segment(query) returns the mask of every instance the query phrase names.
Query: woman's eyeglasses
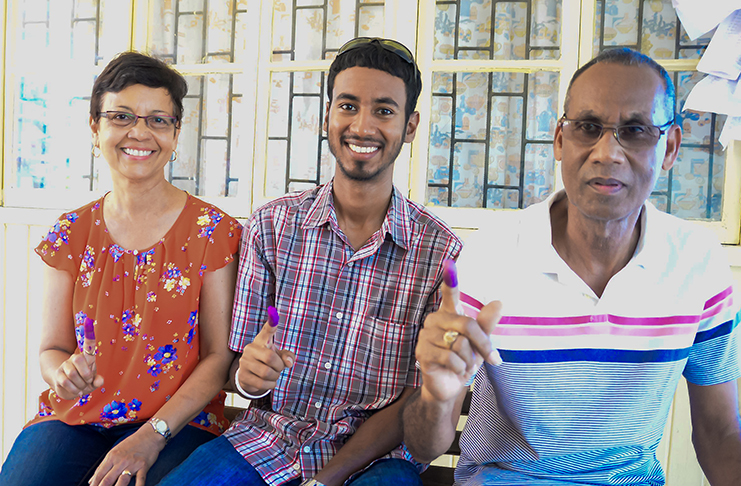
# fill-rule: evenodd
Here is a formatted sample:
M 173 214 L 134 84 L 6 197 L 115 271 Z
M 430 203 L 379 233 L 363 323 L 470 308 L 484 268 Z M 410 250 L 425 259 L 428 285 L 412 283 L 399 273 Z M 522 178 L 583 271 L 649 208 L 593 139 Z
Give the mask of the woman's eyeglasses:
M 558 122 L 567 137 L 578 143 L 588 146 L 594 145 L 599 141 L 606 130 L 612 131 L 619 144 L 626 149 L 639 150 L 653 148 L 663 134 L 665 134 L 674 122 L 672 120 L 660 126 L 636 124 L 630 124 L 614 126 L 603 125 L 594 121 L 574 120 L 566 119 L 564 115 Z
M 179 128 L 177 122 L 177 118 L 165 115 L 155 115 L 141 116 L 126 112 L 116 111 L 108 111 L 104 112 L 100 112 L 99 116 L 106 118 L 112 125 L 123 128 L 133 127 L 140 118 L 145 120 L 146 126 L 152 130 L 161 131 L 168 130 L 174 126 Z
M 377 43 L 384 49 L 397 55 L 409 64 L 414 64 L 413 56 L 410 50 L 402 44 L 394 40 L 374 37 L 358 37 L 347 42 L 340 48 L 337 54 L 338 56 L 351 50 L 366 44 Z

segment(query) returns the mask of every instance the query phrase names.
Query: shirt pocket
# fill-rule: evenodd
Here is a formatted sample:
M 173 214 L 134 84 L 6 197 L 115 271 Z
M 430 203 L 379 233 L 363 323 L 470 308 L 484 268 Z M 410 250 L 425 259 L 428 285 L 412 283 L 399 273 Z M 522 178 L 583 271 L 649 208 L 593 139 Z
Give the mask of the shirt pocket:
M 406 385 L 410 365 L 413 361 L 414 347 L 416 343 L 417 326 L 409 324 L 403 324 L 369 317 L 360 331 L 357 344 L 355 348 L 355 365 L 352 392 L 359 403 L 373 404 L 376 408 L 381 408 L 396 399 L 401 393 Z

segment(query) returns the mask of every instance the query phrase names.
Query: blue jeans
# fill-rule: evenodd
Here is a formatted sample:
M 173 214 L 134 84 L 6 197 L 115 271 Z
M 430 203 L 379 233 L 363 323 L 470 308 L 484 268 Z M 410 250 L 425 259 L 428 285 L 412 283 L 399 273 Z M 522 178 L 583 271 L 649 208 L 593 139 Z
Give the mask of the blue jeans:
M 239 454 L 225 437 L 222 436 L 199 448 L 160 482 L 158 486 L 180 486 L 186 484 L 193 486 L 266 486 L 265 482 L 257 471 Z M 378 462 L 351 480 L 347 485 L 358 486 L 376 486 L 380 484 L 392 483 L 396 486 L 422 486 L 416 467 L 407 461 L 396 459 L 387 459 Z M 294 478 L 281 486 L 298 486 L 303 480 Z
M 76 486 L 81 485 L 85 486 L 97 467 L 109 451 L 116 445 L 134 433 L 142 426 L 151 427 L 147 423 L 127 424 L 117 425 L 109 429 L 93 425 L 79 425 L 71 426 L 59 421 L 49 421 L 32 425 L 24 429 L 17 438 L 0 472 L 0 486 L 33 486 L 47 484 Z M 188 425 L 175 436 L 160 453 L 157 460 L 147 474 L 146 486 L 155 485 L 169 472 L 184 460 L 201 445 L 215 438 L 213 434 L 204 430 Z

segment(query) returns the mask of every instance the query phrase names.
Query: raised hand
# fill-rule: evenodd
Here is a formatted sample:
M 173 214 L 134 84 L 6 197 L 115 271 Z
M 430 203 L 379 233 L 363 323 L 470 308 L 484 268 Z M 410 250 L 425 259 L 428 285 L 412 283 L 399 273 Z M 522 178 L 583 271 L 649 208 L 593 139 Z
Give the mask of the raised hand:
M 93 391 L 103 385 L 103 377 L 97 374 L 95 354 L 96 346 L 94 328 L 94 321 L 89 317 L 85 319 L 83 352 L 74 354 L 60 365 L 54 374 L 54 391 L 62 399 L 69 400 L 81 397 Z
M 455 263 L 450 259 L 445 264 L 441 289 L 442 301 L 439 310 L 426 318 L 423 328 L 420 332 L 416 353 L 423 376 L 422 390 L 437 401 L 448 401 L 459 397 L 462 388 L 485 361 L 494 364 L 502 363 L 497 350 L 493 348 L 489 337 L 500 318 L 501 303 L 497 301 L 490 303 L 483 307 L 475 320 L 464 315 L 460 305 L 460 294 Z
M 288 350 L 275 350 L 274 337 L 278 328 L 279 318 L 277 310 L 271 306 L 268 310 L 268 320 L 253 341 L 245 347 L 239 362 L 239 369 L 236 377 L 239 381 L 239 385 L 248 393 L 257 396 L 275 388 L 278 379 L 282 371 L 293 366 L 295 359 L 295 354 Z

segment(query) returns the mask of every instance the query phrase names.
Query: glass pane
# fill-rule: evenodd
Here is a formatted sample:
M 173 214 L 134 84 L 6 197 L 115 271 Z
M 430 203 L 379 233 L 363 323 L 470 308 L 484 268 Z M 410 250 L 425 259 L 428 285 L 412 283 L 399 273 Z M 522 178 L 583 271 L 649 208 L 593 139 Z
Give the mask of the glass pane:
M 456 207 L 521 208 L 542 200 L 552 191 L 554 177 L 553 168 L 552 140 L 556 124 L 559 77 L 558 73 L 542 72 L 527 74 L 499 72 L 495 73 L 436 73 L 433 77 L 433 96 L 429 146 L 427 203 Z
M 235 1 L 217 2 L 202 0 L 153 0 L 150 4 L 151 17 L 153 24 L 149 32 L 149 47 L 152 53 L 169 62 L 179 64 L 212 63 L 230 63 L 236 61 L 243 46 L 239 39 L 244 33 L 240 22 L 249 16 L 255 19 L 259 18 L 259 2 Z
M 88 123 L 90 92 L 97 72 L 116 54 L 129 48 L 131 2 L 122 0 L 26 0 L 13 10 L 16 16 L 8 19 L 14 46 L 8 57 L 7 82 L 8 105 L 12 113 L 7 121 L 11 131 L 9 142 L 13 162 L 6 166 L 8 188 L 48 188 L 87 191 L 98 188 L 101 162 L 91 156 L 91 135 Z
M 498 59 L 507 60 L 545 58 L 556 59 L 560 58 L 560 40 L 562 0 L 495 1 L 487 0 L 436 0 L 435 22 L 434 59 Z
M 688 52 L 693 51 L 702 53 L 710 41 L 710 36 L 702 37 L 691 42 L 678 20 L 671 0 L 596 0 L 595 37 L 593 56 L 606 48 L 619 46 L 633 48 L 656 59 L 670 59 L 689 58 Z
M 338 49 L 347 41 L 358 36 L 384 37 L 384 22 L 385 8 L 383 2 L 358 2 L 354 0 L 274 0 L 273 5 L 273 20 L 272 51 L 274 60 L 312 60 L 333 59 Z
M 325 74 L 320 72 L 295 72 L 291 73 L 273 73 L 271 77 L 270 111 L 268 122 L 268 161 L 266 181 L 266 194 L 270 196 L 279 196 L 291 190 L 297 190 L 325 183 L 333 176 L 334 159 L 330 152 L 322 127 L 325 111 Z
M 682 111 L 685 101 L 692 88 L 705 74 L 695 72 L 672 72 L 677 94 L 677 122 L 682 127 L 683 135 L 682 147 L 673 168 L 667 173 L 662 171 L 651 199 L 660 209 L 683 218 L 719 221 L 721 217 L 722 194 L 725 176 L 725 155 L 718 140 L 726 115 L 688 111 Z M 677 19 L 671 0 L 596 0 L 596 36 L 594 44 L 594 54 L 611 47 L 622 46 L 634 48 L 656 59 L 699 59 L 710 41 L 710 34 L 691 41 Z
M 186 76 L 189 88 L 188 94 L 184 101 L 184 112 L 182 130 L 178 145 L 178 159 L 169 165 L 168 177 L 173 184 L 196 195 L 215 197 L 232 197 L 237 195 L 238 180 L 234 174 L 231 161 L 243 159 L 239 154 L 245 150 L 240 143 L 240 130 L 236 130 L 240 117 L 236 116 L 242 108 L 242 93 L 238 91 L 242 84 L 238 78 L 242 75 L 224 74 L 211 74 L 202 76 Z

